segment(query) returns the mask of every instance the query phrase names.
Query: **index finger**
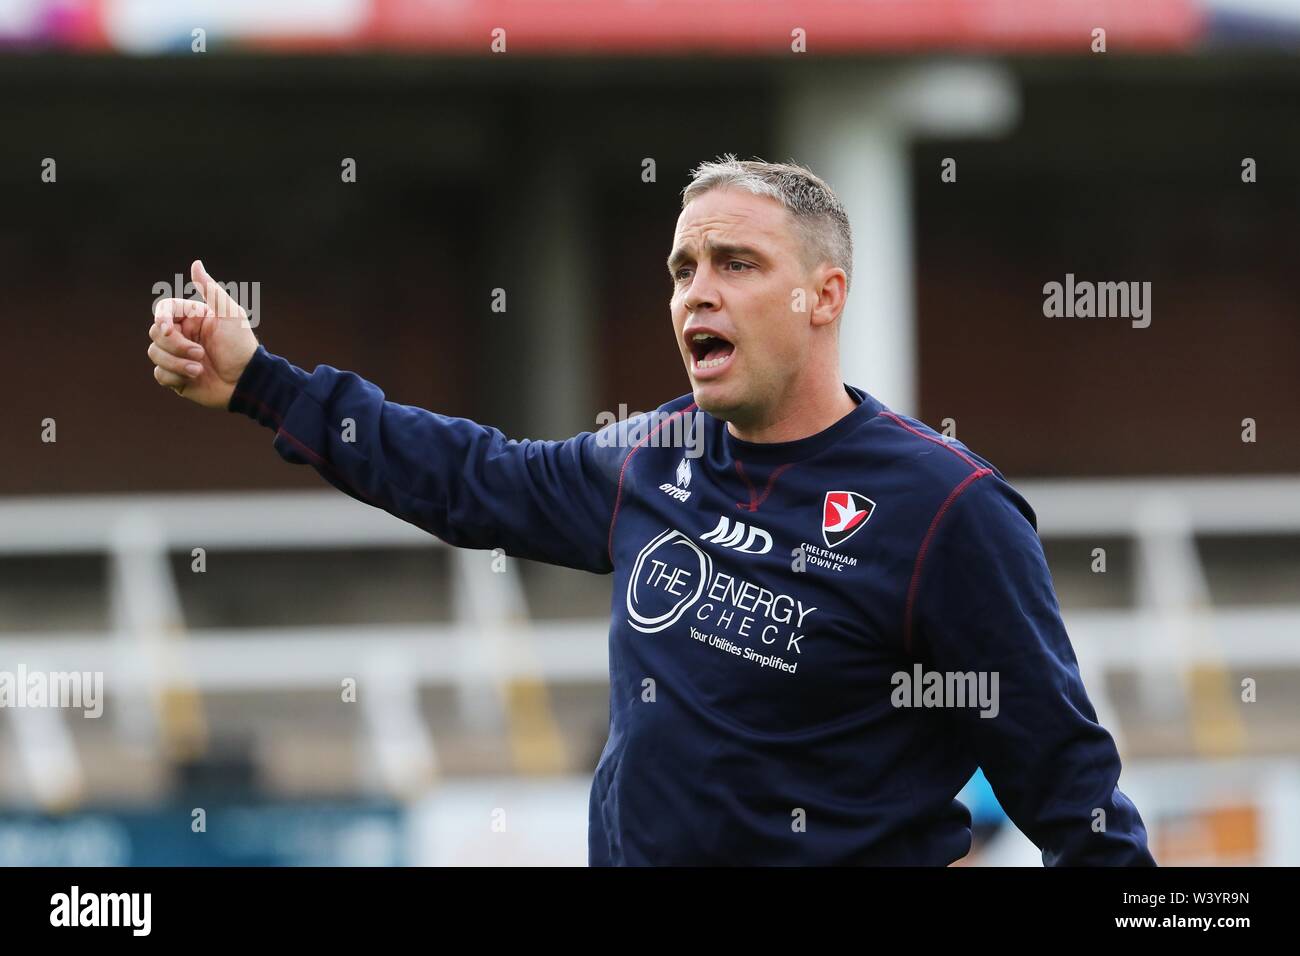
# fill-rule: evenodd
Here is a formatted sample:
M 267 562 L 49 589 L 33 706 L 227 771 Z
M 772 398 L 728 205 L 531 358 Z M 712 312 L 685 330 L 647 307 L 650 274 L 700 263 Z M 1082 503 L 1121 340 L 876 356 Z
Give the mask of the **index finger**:
M 189 317 L 203 317 L 213 311 L 201 300 L 170 298 L 164 298 L 157 301 L 154 306 L 155 323 L 167 319 L 177 320 Z

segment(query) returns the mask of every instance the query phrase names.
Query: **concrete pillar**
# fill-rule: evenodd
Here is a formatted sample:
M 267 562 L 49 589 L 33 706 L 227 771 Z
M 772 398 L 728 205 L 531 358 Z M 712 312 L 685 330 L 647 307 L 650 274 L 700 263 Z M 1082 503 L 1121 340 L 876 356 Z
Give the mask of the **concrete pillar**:
M 776 111 L 778 161 L 794 160 L 806 165 L 830 183 L 845 206 L 853 231 L 855 250 L 853 279 L 841 327 L 842 374 L 848 383 L 860 386 L 899 412 L 915 415 L 919 412 L 918 358 L 914 296 L 915 282 L 909 145 L 916 136 L 999 135 L 1011 127 L 1019 110 L 1016 90 L 1009 75 L 1003 68 L 971 60 L 879 66 L 848 62 L 802 67 L 786 76 Z
M 514 438 L 565 438 L 595 426 L 593 358 L 596 345 L 592 231 L 588 215 L 589 206 L 582 181 L 583 159 L 563 133 L 541 128 L 515 136 L 515 153 L 521 161 L 511 164 L 508 183 L 494 198 L 488 234 L 490 266 L 485 289 L 505 288 L 507 312 L 487 316 L 491 326 L 482 337 L 493 353 L 482 358 L 482 368 L 495 385 L 488 397 L 492 421 Z

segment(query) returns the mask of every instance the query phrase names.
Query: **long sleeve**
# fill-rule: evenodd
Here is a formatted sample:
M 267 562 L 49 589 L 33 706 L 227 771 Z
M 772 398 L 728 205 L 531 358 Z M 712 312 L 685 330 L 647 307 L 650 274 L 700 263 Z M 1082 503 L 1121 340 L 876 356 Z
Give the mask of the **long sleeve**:
M 980 716 L 979 709 L 965 708 L 957 716 L 997 797 L 1014 823 L 1041 849 L 1044 865 L 1156 865 L 1147 847 L 1147 833 L 1136 807 L 1117 787 L 1121 764 L 1113 739 L 1099 723 L 1084 688 L 1076 659 L 1065 629 L 1030 507 L 993 471 L 968 482 L 938 517 L 918 570 L 912 649 L 928 668 L 942 673 L 973 672 L 998 676 L 997 716 Z
M 617 487 L 620 451 L 606 433 L 585 432 L 564 441 L 509 440 L 498 429 L 388 401 L 379 387 L 355 374 L 321 364 L 310 374 L 260 346 L 237 384 L 228 408 L 275 430 L 274 448 L 287 462 L 311 465 L 327 482 L 355 498 L 382 509 L 456 546 L 479 549 L 502 547 L 510 555 L 601 573 L 609 572 L 608 536 Z

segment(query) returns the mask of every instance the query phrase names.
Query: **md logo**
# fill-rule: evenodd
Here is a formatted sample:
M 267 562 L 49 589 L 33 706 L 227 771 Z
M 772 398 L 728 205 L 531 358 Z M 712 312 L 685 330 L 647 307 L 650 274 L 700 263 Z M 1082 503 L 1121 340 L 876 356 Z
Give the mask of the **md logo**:
M 768 532 L 755 526 L 747 526 L 739 521 L 733 521 L 725 515 L 720 515 L 718 525 L 712 530 L 701 536 L 701 540 L 710 541 L 723 547 L 727 547 L 746 554 L 765 554 L 772 549 L 772 537 Z

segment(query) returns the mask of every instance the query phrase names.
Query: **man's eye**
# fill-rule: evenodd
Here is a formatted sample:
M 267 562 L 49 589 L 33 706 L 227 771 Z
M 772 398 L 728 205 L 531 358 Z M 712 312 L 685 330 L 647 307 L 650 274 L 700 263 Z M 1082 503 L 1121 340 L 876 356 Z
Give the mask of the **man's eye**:
M 681 281 L 686 278 L 690 271 L 688 268 L 683 268 L 676 271 L 673 276 L 674 281 Z
M 729 271 L 740 271 L 753 268 L 751 264 L 738 260 L 729 260 L 727 264 Z M 741 269 L 731 269 L 732 266 L 739 266 Z

